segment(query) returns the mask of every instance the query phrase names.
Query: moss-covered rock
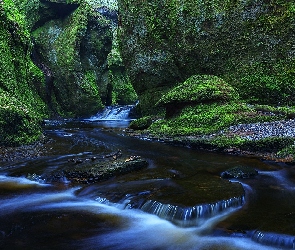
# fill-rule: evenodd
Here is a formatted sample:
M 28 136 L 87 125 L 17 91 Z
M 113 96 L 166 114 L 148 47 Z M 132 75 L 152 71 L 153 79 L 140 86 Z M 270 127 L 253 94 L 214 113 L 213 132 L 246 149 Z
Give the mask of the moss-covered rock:
M 90 159 L 73 159 L 68 162 L 63 168 L 56 171 L 47 176 L 43 177 L 49 181 L 58 181 L 61 179 L 66 178 L 72 182 L 81 183 L 93 183 L 109 179 L 113 177 L 125 174 L 145 168 L 148 166 L 148 162 L 140 157 L 136 156 L 122 157 L 122 155 L 117 152 L 102 159 L 97 158 L 93 157 Z
M 185 81 L 175 87 L 167 93 L 161 98 L 157 104 L 161 105 L 185 103 L 202 103 L 220 101 L 224 102 L 229 101 L 234 99 L 238 99 L 238 95 L 233 88 L 220 78 L 215 76 L 205 75 L 193 75 Z
M 150 116 L 146 116 L 135 120 L 130 123 L 129 128 L 136 130 L 142 130 L 147 129 L 152 125 L 153 121 L 152 117 Z
M 247 178 L 252 178 L 258 175 L 258 171 L 257 170 L 247 166 L 239 166 L 232 168 L 224 171 L 224 172 L 221 173 L 221 177 L 224 178 L 238 178 L 242 179 Z
M 7 0 L 0 3 L 0 55 L 1 53 L 0 75 L 0 145 L 15 145 L 30 142 L 36 140 L 41 133 L 41 119 L 46 115 L 47 111 L 46 106 L 44 102 L 45 92 L 44 76 L 40 70 L 32 61 L 30 57 L 32 49 L 32 45 L 24 16 L 18 10 L 13 1 Z
M 149 129 L 153 134 L 163 134 L 176 136 L 177 135 L 205 135 L 212 134 L 229 127 L 229 126 L 241 123 L 248 123 L 262 121 L 268 121 L 276 118 L 271 116 L 267 116 L 257 113 L 255 109 L 252 108 L 240 101 L 231 101 L 223 104 L 218 102 L 203 104 L 188 105 L 179 112 L 179 114 L 164 119 L 158 120 L 151 125 Z
M 164 1 L 135 1 L 119 0 L 120 20 L 120 45 L 124 61 L 128 70 L 133 85 L 138 94 L 144 112 L 148 113 L 153 111 L 152 105 L 160 99 L 163 94 L 192 75 L 201 74 L 207 74 L 219 76 L 237 89 L 240 96 L 248 102 L 257 103 L 294 105 L 295 101 L 293 93 L 295 89 L 294 80 L 294 38 L 295 4 L 290 1 L 271 0 L 227 1 L 208 0 Z
M 63 19 L 51 20 L 33 32 L 34 39 L 36 47 L 36 53 L 41 66 L 48 77 L 48 94 L 49 100 L 55 112 L 69 116 L 84 116 L 93 114 L 102 107 L 101 95 L 102 95 L 99 85 L 101 81 L 103 71 L 105 70 L 105 63 L 107 56 L 111 49 L 111 45 L 112 33 L 108 22 L 104 19 L 86 3 L 81 3 L 75 10 Z
M 109 96 L 109 100 L 106 100 L 106 105 L 118 105 L 116 104 L 122 105 L 131 104 L 135 103 L 137 99 L 137 95 L 126 72 L 126 70 L 122 60 L 121 53 L 118 46 L 117 35 L 117 28 L 114 28 L 113 35 L 112 45 L 112 49 L 107 58 L 108 71 L 107 72 L 107 80 L 106 78 L 108 88 L 111 89 L 111 96 Z
M 188 105 L 200 103 L 208 103 L 219 102 L 224 103 L 227 101 L 238 100 L 238 95 L 234 89 L 224 81 L 216 76 L 204 75 L 193 75 L 184 82 L 171 89 L 168 93 L 164 94 L 162 98 L 155 104 L 166 108 L 166 117 L 171 117 L 172 116 L 184 107 Z

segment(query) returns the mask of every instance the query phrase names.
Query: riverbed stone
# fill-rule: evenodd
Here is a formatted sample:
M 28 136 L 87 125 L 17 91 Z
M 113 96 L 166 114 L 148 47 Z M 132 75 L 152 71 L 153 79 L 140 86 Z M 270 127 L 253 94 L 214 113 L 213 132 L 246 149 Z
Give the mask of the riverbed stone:
M 251 167 L 247 166 L 236 166 L 236 167 L 226 170 L 225 171 L 221 173 L 221 177 L 224 178 L 243 178 L 241 179 L 248 178 L 252 178 L 258 175 L 258 171 L 255 169 Z
M 102 158 L 101 156 L 91 156 L 90 158 L 82 159 L 79 158 L 75 159 L 68 159 L 68 160 L 65 166 L 46 177 L 47 180 L 54 181 L 64 180 L 65 178 L 70 181 L 76 183 L 83 183 L 81 184 L 93 183 L 109 179 L 113 177 L 125 174 L 145 168 L 148 166 L 148 162 L 144 159 L 139 156 L 133 156 L 123 157 L 120 151 L 106 155 Z

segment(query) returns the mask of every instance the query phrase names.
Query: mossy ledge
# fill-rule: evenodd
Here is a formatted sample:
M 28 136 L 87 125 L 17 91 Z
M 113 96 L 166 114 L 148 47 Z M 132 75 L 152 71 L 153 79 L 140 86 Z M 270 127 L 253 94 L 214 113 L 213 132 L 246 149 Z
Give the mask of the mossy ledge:
M 147 137 L 151 139 L 158 140 L 179 145 L 234 154 L 256 155 L 283 161 L 293 161 L 295 136 L 295 121 L 289 119 L 290 115 L 294 112 L 294 108 L 290 107 L 281 107 L 277 108 L 269 106 L 255 105 L 250 105 L 241 100 L 235 90 L 223 80 L 215 76 L 205 75 L 200 76 L 192 76 L 183 83 L 176 86 L 166 93 L 162 97 L 156 105 L 160 105 L 166 107 L 166 114 L 155 116 L 147 116 L 134 121 L 130 124 L 131 134 L 140 137 Z

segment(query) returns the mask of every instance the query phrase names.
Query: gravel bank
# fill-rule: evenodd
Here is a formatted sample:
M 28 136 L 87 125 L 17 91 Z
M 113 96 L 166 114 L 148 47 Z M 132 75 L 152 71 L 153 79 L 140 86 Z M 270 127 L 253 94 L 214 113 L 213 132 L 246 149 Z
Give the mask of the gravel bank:
M 293 118 L 292 120 L 282 121 L 267 122 L 263 123 L 245 124 L 241 124 L 229 127 L 229 128 L 220 132 L 221 134 L 228 135 L 237 135 L 244 139 L 251 140 L 260 140 L 269 137 L 294 137 L 295 139 L 295 121 Z

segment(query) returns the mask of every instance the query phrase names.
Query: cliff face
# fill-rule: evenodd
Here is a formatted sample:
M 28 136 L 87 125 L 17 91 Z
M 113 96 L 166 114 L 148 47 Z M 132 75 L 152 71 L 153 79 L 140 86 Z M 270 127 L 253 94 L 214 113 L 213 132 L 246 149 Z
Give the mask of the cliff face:
M 55 2 L 53 11 L 63 10 L 63 13 L 55 13 L 56 18 L 46 22 L 40 27 L 34 30 L 32 34 L 35 46 L 33 55 L 37 65 L 40 67 L 46 76 L 47 90 L 47 102 L 51 104 L 52 109 L 57 113 L 73 116 L 85 116 L 96 113 L 102 106 L 101 98 L 105 95 L 99 84 L 102 80 L 102 76 L 106 68 L 106 64 L 107 56 L 111 50 L 112 42 L 112 33 L 109 23 L 98 14 L 90 5 L 83 3 L 79 5 L 73 4 L 60 4 L 60 6 Z M 48 4 L 48 8 L 53 7 Z
M 42 117 L 46 115 L 47 111 L 45 103 L 42 99 L 45 95 L 45 87 L 43 75 L 41 71 L 32 61 L 30 57 L 32 49 L 32 45 L 29 32 L 26 26 L 25 18 L 17 9 L 13 1 L 0 1 L 0 56 L 1 54 L 0 75 L 0 145 L 5 144 L 14 145 L 34 141 L 40 134 L 41 130 L 40 125 Z
M 103 1 L 89 0 L 1 0 L 0 5 L 0 50 L 1 54 L 0 77 L 0 145 L 15 145 L 35 141 L 41 133 L 40 123 L 46 117 L 55 116 L 74 117 L 89 116 L 95 113 L 105 105 L 116 104 L 129 104 L 135 101 L 137 97 L 126 74 L 116 42 L 113 42 L 117 23 L 117 13 L 116 6 L 102 6 Z
M 119 0 L 120 45 L 124 61 L 128 70 L 133 85 L 138 94 L 144 112 L 149 113 L 153 108 L 153 104 L 160 100 L 161 96 L 178 83 L 183 81 L 192 75 L 199 74 L 216 75 L 222 78 L 238 90 L 241 98 L 252 103 L 264 103 L 278 105 L 294 105 L 295 99 L 293 93 L 295 89 L 294 81 L 295 77 L 294 73 L 295 45 L 294 35 L 295 13 L 295 4 L 291 1 L 269 0 L 252 0 L 242 1 L 229 0 L 225 1 L 211 0 L 175 0 L 135 1 Z
M 125 69 L 120 60 L 120 55 L 117 51 L 116 39 L 117 17 L 117 6 L 111 1 L 85 0 L 39 0 L 33 4 L 27 0 L 25 15 L 31 28 L 34 45 L 33 60 L 43 72 L 46 77 L 47 94 L 46 101 L 54 113 L 66 116 L 88 116 L 94 114 L 105 105 L 131 103 L 135 101 L 137 97 L 128 78 L 125 73 Z M 20 7 L 25 4 L 19 3 Z

